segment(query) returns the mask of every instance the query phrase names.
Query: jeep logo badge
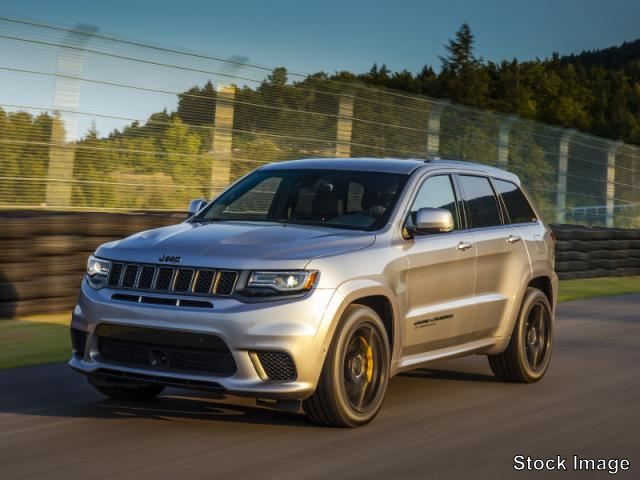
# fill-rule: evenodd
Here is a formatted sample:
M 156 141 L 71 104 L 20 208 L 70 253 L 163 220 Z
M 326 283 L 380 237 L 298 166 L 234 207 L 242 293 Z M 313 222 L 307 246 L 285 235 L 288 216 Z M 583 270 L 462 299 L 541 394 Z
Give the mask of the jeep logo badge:
M 170 263 L 176 264 L 180 262 L 182 257 L 178 256 L 174 256 L 166 255 L 166 254 L 159 258 L 159 262 Z

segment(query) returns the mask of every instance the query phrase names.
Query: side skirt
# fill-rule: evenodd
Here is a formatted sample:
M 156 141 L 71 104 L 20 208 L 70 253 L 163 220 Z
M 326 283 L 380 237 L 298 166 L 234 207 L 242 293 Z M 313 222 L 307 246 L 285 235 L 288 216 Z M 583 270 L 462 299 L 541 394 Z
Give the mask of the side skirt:
M 481 339 L 454 346 L 417 354 L 406 356 L 399 359 L 396 365 L 394 375 L 406 371 L 416 368 L 435 361 L 454 358 L 479 353 L 487 353 L 495 350 L 499 343 L 502 344 L 503 337 L 494 337 Z

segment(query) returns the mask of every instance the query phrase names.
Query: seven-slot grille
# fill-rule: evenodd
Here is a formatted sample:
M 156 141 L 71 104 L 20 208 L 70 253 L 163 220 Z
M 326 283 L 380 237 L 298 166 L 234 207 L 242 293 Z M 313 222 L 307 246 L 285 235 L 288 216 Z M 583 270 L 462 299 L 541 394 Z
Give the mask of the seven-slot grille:
M 225 270 L 201 269 L 183 267 L 179 268 L 166 266 L 144 265 L 114 262 L 111 266 L 108 282 L 109 287 L 141 290 L 145 290 L 185 294 L 229 296 L 233 293 L 238 277 L 238 272 Z

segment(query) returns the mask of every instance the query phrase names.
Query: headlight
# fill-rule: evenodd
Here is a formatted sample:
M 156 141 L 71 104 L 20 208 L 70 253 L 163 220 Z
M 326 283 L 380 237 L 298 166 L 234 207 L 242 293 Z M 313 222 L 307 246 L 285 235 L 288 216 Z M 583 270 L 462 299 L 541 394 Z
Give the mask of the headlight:
M 90 255 L 88 259 L 87 266 L 87 273 L 90 277 L 99 276 L 104 276 L 106 277 L 109 273 L 111 262 L 107 260 L 101 259 Z
M 250 287 L 271 288 L 281 292 L 293 293 L 294 292 L 308 291 L 314 286 L 318 273 L 317 271 L 256 271 L 251 273 L 247 286 Z

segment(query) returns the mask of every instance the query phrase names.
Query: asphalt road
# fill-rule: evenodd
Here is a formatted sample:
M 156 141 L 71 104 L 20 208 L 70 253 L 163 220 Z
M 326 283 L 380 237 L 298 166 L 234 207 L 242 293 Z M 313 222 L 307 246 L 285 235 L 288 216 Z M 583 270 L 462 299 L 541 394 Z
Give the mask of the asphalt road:
M 103 399 L 80 377 L 61 364 L 0 372 L 0 479 L 69 479 L 134 478 L 138 479 L 245 478 L 545 478 L 612 478 L 607 472 L 522 473 L 513 470 L 513 456 L 520 454 L 538 457 L 565 456 L 628 458 L 632 469 L 613 478 L 640 478 L 640 294 L 560 304 L 556 332 L 556 345 L 550 369 L 543 381 L 533 385 L 509 385 L 494 381 L 484 357 L 478 356 L 444 362 L 393 379 L 382 412 L 370 426 L 357 429 L 330 429 L 313 426 L 301 415 L 276 412 L 255 407 L 251 401 L 176 390 L 167 391 L 159 400 L 144 404 L 129 404 Z

